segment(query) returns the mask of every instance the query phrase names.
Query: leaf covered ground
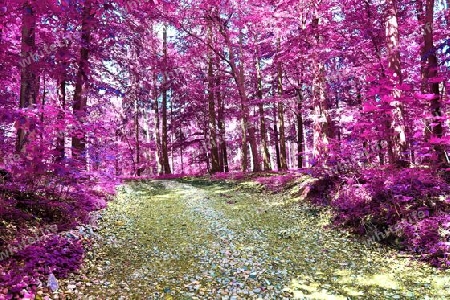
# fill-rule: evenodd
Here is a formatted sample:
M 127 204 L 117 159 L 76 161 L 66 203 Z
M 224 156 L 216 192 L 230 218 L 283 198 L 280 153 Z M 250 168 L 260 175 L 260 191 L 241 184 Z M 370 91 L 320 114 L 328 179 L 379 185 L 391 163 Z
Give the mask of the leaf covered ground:
M 122 187 L 118 196 L 103 213 L 99 222 L 97 241 L 87 254 L 85 267 L 62 284 L 62 288 L 68 290 L 67 298 L 101 299 L 326 299 L 450 299 L 450 271 L 440 271 L 424 264 L 399 255 L 396 251 L 376 244 L 366 245 L 359 239 L 329 226 L 330 215 L 324 210 L 319 210 L 286 194 L 267 194 L 250 187 L 203 180 L 180 180 L 176 181 L 153 181 L 128 184 Z

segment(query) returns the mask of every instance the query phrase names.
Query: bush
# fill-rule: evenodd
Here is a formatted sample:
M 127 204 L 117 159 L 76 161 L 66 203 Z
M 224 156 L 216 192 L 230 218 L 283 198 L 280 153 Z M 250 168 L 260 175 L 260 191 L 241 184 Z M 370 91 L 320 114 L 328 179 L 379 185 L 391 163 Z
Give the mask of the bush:
M 13 254 L 13 257 L 6 261 L 0 268 L 0 286 L 5 287 L 9 287 L 8 295 L 17 295 L 24 289 L 31 290 L 40 282 L 46 282 L 48 276 L 51 272 L 58 278 L 68 277 L 68 274 L 80 268 L 83 258 L 83 248 L 78 241 L 68 240 L 59 236 L 54 236 L 29 246 L 19 252 Z
M 362 173 L 363 184 L 351 181 L 346 182 L 336 198 L 331 204 L 336 213 L 335 224 L 345 226 L 360 234 L 368 234 L 378 231 L 384 232 L 390 228 L 395 228 L 396 239 L 387 239 L 382 242 L 388 242 L 393 240 L 402 241 L 398 246 L 403 247 L 421 255 L 425 259 L 440 267 L 449 266 L 450 262 L 448 255 L 450 251 L 449 244 L 450 235 L 447 230 L 450 225 L 450 201 L 443 196 L 450 193 L 449 185 L 429 170 L 423 169 L 402 169 L 400 170 L 367 170 Z
M 57 225 L 60 232 L 88 222 L 91 212 L 105 207 L 107 198 L 111 196 L 114 192 L 116 181 L 104 174 L 81 172 L 77 171 L 76 166 L 43 164 L 33 161 L 24 160 L 11 167 L 11 176 L 15 179 L 0 184 L 0 253 L 4 257 L 10 247 L 23 237 L 30 236 L 30 229 L 42 228 L 49 224 Z M 52 271 L 58 278 L 66 277 L 68 273 L 78 270 L 82 260 L 83 252 L 81 245 L 77 242 L 66 240 L 58 236 L 53 237 L 28 246 L 24 249 L 14 253 L 6 260 L 0 261 L 0 287 L 7 288 L 10 295 L 16 295 L 25 288 L 29 290 L 37 280 L 46 280 L 46 276 Z

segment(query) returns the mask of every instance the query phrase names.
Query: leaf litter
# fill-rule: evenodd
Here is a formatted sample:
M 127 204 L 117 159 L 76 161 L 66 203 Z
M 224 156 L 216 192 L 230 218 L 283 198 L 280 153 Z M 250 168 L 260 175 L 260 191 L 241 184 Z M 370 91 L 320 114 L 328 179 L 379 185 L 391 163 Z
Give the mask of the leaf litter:
M 221 183 L 207 183 L 183 181 L 152 181 L 129 184 L 123 187 L 117 197 L 101 215 L 95 241 L 87 253 L 85 266 L 81 271 L 63 282 L 72 288 L 65 293 L 67 299 L 322 299 L 450 299 L 450 273 L 401 256 L 394 250 L 375 244 L 366 246 L 357 238 L 335 229 L 328 229 L 330 215 L 303 202 L 293 202 L 290 195 L 255 192 Z

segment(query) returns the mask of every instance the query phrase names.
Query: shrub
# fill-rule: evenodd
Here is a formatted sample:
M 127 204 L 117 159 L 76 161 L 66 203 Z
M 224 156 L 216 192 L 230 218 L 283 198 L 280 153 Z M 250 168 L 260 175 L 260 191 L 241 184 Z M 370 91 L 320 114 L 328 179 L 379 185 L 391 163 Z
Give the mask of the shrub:
M 443 197 L 450 192 L 450 186 L 430 170 L 422 169 L 406 169 L 394 170 L 367 170 L 362 173 L 363 184 L 350 180 L 343 186 L 335 200 L 331 204 L 336 213 L 335 224 L 346 226 L 358 233 L 365 234 L 377 231 L 383 232 L 389 228 L 396 228 L 397 241 L 402 241 L 400 245 L 414 252 L 421 254 L 423 258 L 438 266 L 445 266 L 449 264 L 450 260 L 448 256 L 449 250 L 448 243 L 450 237 L 446 228 L 450 223 L 450 202 Z M 393 241 L 388 239 L 383 242 Z
M 83 258 L 83 248 L 78 241 L 68 240 L 59 236 L 54 236 L 29 246 L 22 250 L 16 253 L 0 267 L 0 286 L 5 287 L 9 287 L 8 292 L 11 295 L 17 295 L 24 289 L 31 290 L 40 282 L 46 282 L 46 279 L 51 272 L 58 278 L 67 277 L 70 273 L 80 268 Z

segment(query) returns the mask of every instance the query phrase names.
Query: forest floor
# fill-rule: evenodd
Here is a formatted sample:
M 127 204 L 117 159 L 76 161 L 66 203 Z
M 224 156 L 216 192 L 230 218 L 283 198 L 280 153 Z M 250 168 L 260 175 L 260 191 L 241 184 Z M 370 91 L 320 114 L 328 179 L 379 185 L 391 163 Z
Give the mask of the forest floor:
M 395 250 L 377 244 L 365 245 L 362 239 L 331 227 L 329 213 L 325 210 L 320 210 L 285 193 L 274 194 L 264 193 L 237 185 L 203 180 L 178 180 L 174 181 L 163 181 L 135 182 L 122 187 L 117 197 L 102 214 L 97 233 L 97 241 L 87 255 L 87 262 L 79 274 L 73 275 L 61 284 L 62 289 L 72 288 L 72 298 L 91 299 L 450 299 L 450 272 L 441 271 L 401 255 Z

